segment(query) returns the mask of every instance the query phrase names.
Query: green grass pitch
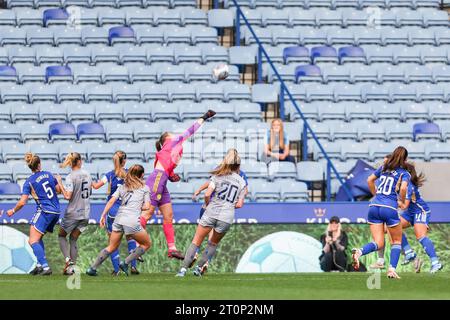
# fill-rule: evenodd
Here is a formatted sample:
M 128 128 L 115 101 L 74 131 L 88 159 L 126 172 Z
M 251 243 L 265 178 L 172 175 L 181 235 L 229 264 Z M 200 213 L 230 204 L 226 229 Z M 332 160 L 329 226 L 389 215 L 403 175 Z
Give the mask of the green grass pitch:
M 374 273 L 268 274 L 256 274 L 210 273 L 201 278 L 197 278 L 190 274 L 183 278 L 175 278 L 173 273 L 144 274 L 127 277 L 123 275 L 114 278 L 107 274 L 102 274 L 96 277 L 81 276 L 80 283 L 80 289 L 68 289 L 66 284 L 68 277 L 60 275 L 53 275 L 48 277 L 21 275 L 0 275 L 0 299 L 144 299 L 161 300 L 206 299 L 278 299 L 284 300 L 296 299 L 450 299 L 450 273 L 444 272 L 433 275 L 424 272 L 419 274 L 411 273 L 402 273 L 400 280 L 387 279 L 385 273 L 381 273 L 380 289 L 367 289 L 367 279 Z

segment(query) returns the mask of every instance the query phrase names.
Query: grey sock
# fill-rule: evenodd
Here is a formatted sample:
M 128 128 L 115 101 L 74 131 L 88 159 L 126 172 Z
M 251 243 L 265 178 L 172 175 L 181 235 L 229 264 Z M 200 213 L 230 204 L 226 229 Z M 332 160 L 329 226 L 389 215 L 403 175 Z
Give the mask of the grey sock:
M 198 266 L 203 266 L 206 262 L 210 262 L 215 254 L 216 253 L 217 245 L 211 244 L 213 243 L 208 242 L 208 244 L 203 253 L 201 258 L 198 262 Z
M 193 260 L 194 260 L 196 254 L 198 253 L 199 249 L 195 244 L 191 243 L 189 247 L 186 252 L 185 257 L 183 261 L 183 267 L 187 268 L 191 265 Z
M 130 255 L 126 257 L 125 262 L 126 264 L 130 264 L 131 262 L 132 261 L 136 259 L 145 253 L 145 250 L 141 247 L 140 246 L 133 250 L 133 251 Z
M 65 259 L 70 257 L 69 250 L 68 242 L 66 237 L 58 236 L 58 239 L 61 251 L 64 256 Z
M 91 266 L 91 268 L 96 270 L 104 261 L 105 260 L 109 257 L 111 253 L 109 252 L 105 249 L 103 249 L 99 254 L 96 259 L 94 263 Z
M 70 237 L 70 257 L 74 264 L 75 263 L 76 263 L 77 258 L 78 254 L 77 239 Z

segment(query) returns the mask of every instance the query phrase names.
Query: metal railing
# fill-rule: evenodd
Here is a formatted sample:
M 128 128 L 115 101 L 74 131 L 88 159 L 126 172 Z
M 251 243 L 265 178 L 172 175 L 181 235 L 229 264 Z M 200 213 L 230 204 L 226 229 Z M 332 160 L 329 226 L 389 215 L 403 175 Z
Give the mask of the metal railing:
M 279 73 L 263 46 L 252 27 L 243 13 L 240 6 L 236 0 L 232 0 L 236 8 L 235 29 L 235 45 L 240 47 L 241 29 L 241 19 L 243 20 L 246 26 L 251 33 L 258 46 L 257 65 L 258 82 L 262 82 L 262 57 L 264 56 L 278 79 L 280 83 L 280 116 L 284 121 L 284 106 L 285 92 L 295 109 L 299 114 L 303 122 L 302 139 L 303 143 L 302 156 L 303 160 L 307 160 L 307 155 L 308 149 L 307 145 L 308 139 L 308 131 L 316 143 L 327 162 L 326 178 L 327 184 L 326 199 L 330 202 L 331 194 L 331 171 L 333 171 L 348 197 L 353 202 L 354 198 L 340 175 L 336 169 L 316 135 L 312 129 Z M 216 0 L 214 6 L 216 7 L 218 1 Z

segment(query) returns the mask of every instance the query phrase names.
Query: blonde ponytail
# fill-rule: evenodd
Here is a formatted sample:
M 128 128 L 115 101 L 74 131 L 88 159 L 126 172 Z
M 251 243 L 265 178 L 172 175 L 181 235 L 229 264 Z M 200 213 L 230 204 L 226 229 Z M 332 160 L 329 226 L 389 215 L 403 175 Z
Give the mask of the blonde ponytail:
M 124 184 L 126 188 L 127 191 L 130 191 L 138 189 L 144 186 L 145 185 L 143 180 L 142 177 L 144 173 L 144 168 L 140 165 L 133 165 L 128 171 L 124 179 Z
M 60 166 L 61 168 L 65 168 L 69 166 L 72 168 L 76 166 L 78 163 L 78 161 L 81 161 L 81 156 L 79 153 L 75 152 L 71 152 L 69 153 L 68 153 L 64 161 Z
M 239 173 L 241 160 L 239 155 L 236 149 L 232 148 L 228 150 L 228 151 L 221 163 L 216 169 L 211 172 L 212 175 L 222 176 L 229 175 L 234 172 Z
M 126 153 L 122 151 L 116 151 L 113 157 L 114 169 L 115 174 L 118 178 L 123 179 L 125 178 L 126 174 L 126 172 L 123 167 L 124 167 L 125 162 L 126 158 Z
M 39 166 L 41 162 L 39 156 L 36 155 L 30 152 L 29 152 L 25 154 L 24 159 L 29 168 L 34 172 L 37 171 Z

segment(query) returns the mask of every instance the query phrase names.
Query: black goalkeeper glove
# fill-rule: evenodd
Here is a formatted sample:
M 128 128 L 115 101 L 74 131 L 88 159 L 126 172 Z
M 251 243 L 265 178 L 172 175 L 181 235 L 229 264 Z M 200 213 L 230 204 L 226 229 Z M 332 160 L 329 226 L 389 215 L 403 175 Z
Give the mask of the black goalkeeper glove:
M 173 175 L 169 177 L 169 181 L 174 182 L 179 182 L 181 179 L 179 175 L 175 173 Z
M 216 112 L 212 110 L 208 110 L 201 118 L 206 121 L 208 119 L 212 117 L 216 114 Z

